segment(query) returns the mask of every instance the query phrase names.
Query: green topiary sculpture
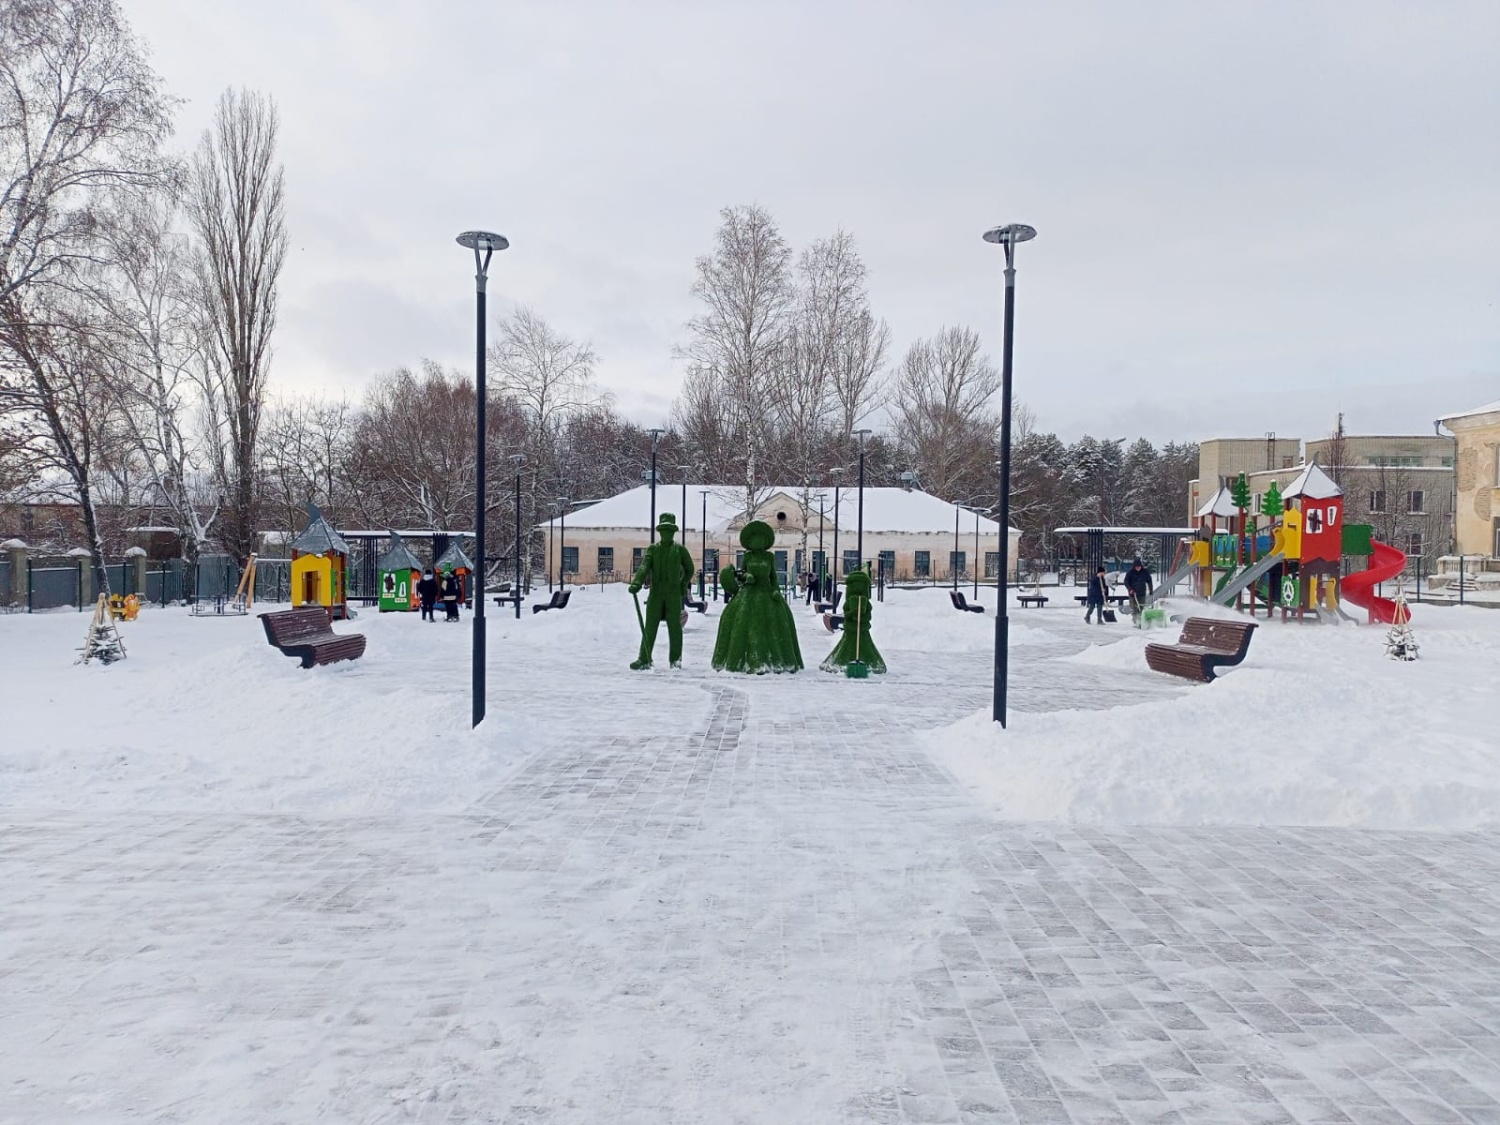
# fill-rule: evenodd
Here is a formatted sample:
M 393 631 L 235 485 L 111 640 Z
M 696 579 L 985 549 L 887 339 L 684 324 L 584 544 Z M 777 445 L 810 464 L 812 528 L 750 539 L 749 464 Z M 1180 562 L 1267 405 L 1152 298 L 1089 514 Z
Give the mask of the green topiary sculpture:
M 737 591 L 721 615 L 712 666 L 719 670 L 759 674 L 797 671 L 803 667 L 792 611 L 785 601 L 776 581 L 775 560 L 770 549 L 775 540 L 775 533 L 768 523 L 757 520 L 747 524 L 740 533 L 740 541 L 746 552 L 742 570 L 730 572 Z
M 682 655 L 682 619 L 684 602 L 688 596 L 695 567 L 690 552 L 683 546 L 674 542 L 677 526 L 674 514 L 662 513 L 658 525 L 659 541 L 646 547 L 641 564 L 629 588 L 634 597 L 645 584 L 650 587 L 645 616 L 641 621 L 642 637 L 639 658 L 630 665 L 632 669 L 640 670 L 652 667 L 652 653 L 660 624 L 665 620 L 669 633 L 669 658 L 672 667 L 680 667 Z
M 843 631 L 835 648 L 820 666 L 824 671 L 844 673 L 849 665 L 857 660 L 866 664 L 871 673 L 885 673 L 888 668 L 870 636 L 871 583 L 869 574 L 862 569 L 848 575 L 845 586 Z

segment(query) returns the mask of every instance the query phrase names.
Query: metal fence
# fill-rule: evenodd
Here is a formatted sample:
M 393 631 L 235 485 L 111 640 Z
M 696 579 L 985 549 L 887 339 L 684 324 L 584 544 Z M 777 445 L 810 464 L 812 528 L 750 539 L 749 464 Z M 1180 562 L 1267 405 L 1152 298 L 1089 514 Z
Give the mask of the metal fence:
M 12 567 L 8 558 L 0 559 L 0 608 L 14 608 Z
M 146 602 L 163 606 L 183 600 L 185 595 L 184 578 L 185 565 L 180 558 L 157 564 L 159 569 L 147 570 L 145 588 L 143 595 Z
M 38 565 L 28 561 L 28 612 L 65 607 L 81 608 L 80 595 L 79 568 L 75 565 L 56 566 Z
M 256 568 L 254 598 L 255 602 L 286 602 L 290 600 L 290 579 L 291 559 L 256 559 Z

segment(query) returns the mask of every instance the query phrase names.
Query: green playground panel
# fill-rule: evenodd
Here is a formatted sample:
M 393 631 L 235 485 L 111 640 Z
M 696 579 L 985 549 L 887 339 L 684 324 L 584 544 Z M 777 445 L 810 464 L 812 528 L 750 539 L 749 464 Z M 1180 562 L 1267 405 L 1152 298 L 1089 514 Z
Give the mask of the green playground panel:
M 1373 526 L 1366 524 L 1346 524 L 1342 527 L 1342 553 L 1347 556 L 1368 556 L 1373 554 Z

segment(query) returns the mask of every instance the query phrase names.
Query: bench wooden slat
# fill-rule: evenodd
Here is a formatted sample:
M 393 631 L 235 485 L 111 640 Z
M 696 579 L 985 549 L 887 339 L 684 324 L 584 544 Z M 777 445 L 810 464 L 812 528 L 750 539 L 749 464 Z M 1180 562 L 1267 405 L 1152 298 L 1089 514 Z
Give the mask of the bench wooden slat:
M 1216 676 L 1216 669 L 1239 665 L 1245 658 L 1256 623 L 1229 621 L 1206 618 L 1188 618 L 1176 644 L 1153 643 L 1146 646 L 1146 661 L 1152 670 L 1204 682 L 1211 682 Z
M 259 615 L 269 643 L 287 655 L 299 659 L 303 668 L 345 660 L 357 659 L 363 655 L 367 640 L 363 634 L 334 634 L 326 611 L 315 606 L 291 610 L 263 613 Z

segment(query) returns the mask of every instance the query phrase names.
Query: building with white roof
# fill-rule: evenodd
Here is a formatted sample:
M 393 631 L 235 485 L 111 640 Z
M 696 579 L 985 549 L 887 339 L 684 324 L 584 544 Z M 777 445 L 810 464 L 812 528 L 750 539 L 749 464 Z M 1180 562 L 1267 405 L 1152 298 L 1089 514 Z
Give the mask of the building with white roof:
M 1455 443 L 1455 523 L 1456 551 L 1465 556 L 1479 556 L 1478 560 L 1467 558 L 1468 567 L 1482 566 L 1484 570 L 1500 571 L 1500 400 L 1476 408 L 1451 414 L 1440 419 L 1440 424 L 1453 434 Z
M 779 569 L 792 576 L 842 560 L 840 575 L 858 565 L 859 489 L 853 486 L 837 488 L 775 487 L 759 491 L 751 514 L 745 488 L 722 484 L 687 484 L 687 512 L 682 512 L 683 484 L 658 485 L 655 511 L 675 515 L 681 543 L 688 547 L 697 565 L 712 576 L 722 563 L 735 564 L 741 552 L 738 533 L 752 517 L 765 521 L 777 531 L 773 548 Z M 976 562 L 989 579 L 999 572 L 999 523 L 923 491 L 891 487 L 868 487 L 863 490 L 863 559 L 882 565 L 889 580 L 951 580 L 954 574 L 971 579 Z M 642 486 L 568 512 L 565 519 L 540 524 L 537 530 L 549 536 L 548 566 L 554 574 L 559 566 L 579 582 L 629 580 L 651 538 L 651 487 Z M 1015 571 L 1020 532 L 1011 528 L 1009 556 L 1012 575 Z

